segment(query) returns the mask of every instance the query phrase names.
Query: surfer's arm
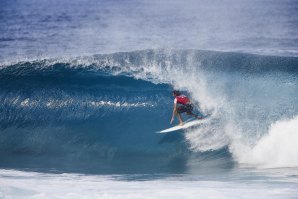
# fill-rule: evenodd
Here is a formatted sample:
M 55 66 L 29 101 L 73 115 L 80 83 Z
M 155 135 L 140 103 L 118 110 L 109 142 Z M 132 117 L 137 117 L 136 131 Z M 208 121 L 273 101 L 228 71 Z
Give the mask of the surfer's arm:
M 174 104 L 172 116 L 170 123 L 172 123 L 174 119 L 175 113 L 176 113 L 177 105 L 175 102 Z

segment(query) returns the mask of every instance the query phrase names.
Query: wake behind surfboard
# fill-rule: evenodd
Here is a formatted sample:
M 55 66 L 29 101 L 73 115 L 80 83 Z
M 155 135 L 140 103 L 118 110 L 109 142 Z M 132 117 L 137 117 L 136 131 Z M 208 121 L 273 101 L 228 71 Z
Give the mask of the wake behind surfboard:
M 171 132 L 185 129 L 202 124 L 208 120 L 208 118 L 202 118 L 204 119 L 196 120 L 198 119 L 190 120 L 186 121 L 183 125 L 177 125 L 173 127 L 160 131 L 155 132 L 158 133 L 167 133 Z

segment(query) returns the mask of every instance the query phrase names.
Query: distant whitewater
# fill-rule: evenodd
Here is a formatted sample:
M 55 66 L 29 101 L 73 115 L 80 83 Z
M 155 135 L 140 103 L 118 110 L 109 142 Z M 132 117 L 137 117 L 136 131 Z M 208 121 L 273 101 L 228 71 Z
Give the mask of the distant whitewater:
M 296 134 L 298 122 L 297 94 L 298 86 L 298 57 L 263 56 L 247 54 L 191 50 L 145 50 L 139 51 L 80 57 L 68 59 L 47 59 L 13 63 L 1 65 L 0 74 L 0 152 L 2 168 L 30 168 L 35 170 L 84 172 L 85 173 L 186 173 L 204 168 L 210 169 L 210 161 L 215 169 L 233 167 L 237 164 L 255 167 L 297 167 L 297 146 L 298 138 Z M 162 135 L 153 132 L 169 127 L 173 100 L 171 94 L 173 88 L 181 90 L 191 96 L 199 114 L 212 114 L 209 122 L 199 127 L 185 132 Z

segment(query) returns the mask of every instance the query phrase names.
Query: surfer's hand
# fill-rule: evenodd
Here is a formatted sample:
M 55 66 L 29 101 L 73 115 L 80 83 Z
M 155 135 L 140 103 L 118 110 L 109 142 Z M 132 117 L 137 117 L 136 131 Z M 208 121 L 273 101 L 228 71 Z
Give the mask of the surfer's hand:
M 174 119 L 175 118 L 171 118 L 170 124 L 172 124 Z

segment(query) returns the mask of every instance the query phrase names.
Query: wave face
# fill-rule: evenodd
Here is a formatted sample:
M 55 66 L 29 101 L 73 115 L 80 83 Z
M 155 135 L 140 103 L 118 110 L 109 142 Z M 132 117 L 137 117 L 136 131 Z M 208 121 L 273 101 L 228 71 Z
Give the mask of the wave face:
M 267 167 L 298 166 L 293 157 L 297 157 L 297 137 L 294 133 L 297 129 L 297 121 L 298 57 L 280 57 L 192 50 L 146 50 L 63 59 L 50 59 L 2 65 L 0 75 L 0 145 L 1 167 L 93 173 L 162 173 L 166 172 L 183 173 L 199 172 L 213 167 L 220 168 L 231 168 L 236 163 Z M 171 94 L 173 88 L 180 89 L 190 95 L 200 114 L 211 114 L 211 121 L 197 128 L 181 133 L 173 133 L 165 135 L 155 134 L 156 131 L 169 127 L 173 100 Z M 272 154 L 276 154 L 275 159 L 269 158 Z M 267 152 L 264 148 L 271 148 Z

